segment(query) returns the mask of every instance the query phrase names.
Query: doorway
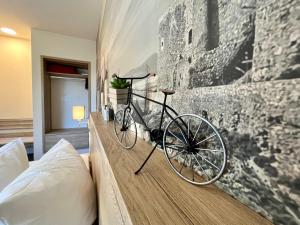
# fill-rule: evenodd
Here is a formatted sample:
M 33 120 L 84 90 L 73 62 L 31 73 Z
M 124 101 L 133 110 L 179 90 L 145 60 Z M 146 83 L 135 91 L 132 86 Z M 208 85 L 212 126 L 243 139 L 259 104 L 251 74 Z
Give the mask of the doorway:
M 90 73 L 90 62 L 42 56 L 42 68 L 43 84 L 42 84 L 44 95 L 43 100 L 44 150 L 45 153 L 62 138 L 68 140 L 77 150 L 88 149 L 88 135 L 87 120 L 91 110 Z M 82 118 L 78 118 L 78 108 L 80 109 Z

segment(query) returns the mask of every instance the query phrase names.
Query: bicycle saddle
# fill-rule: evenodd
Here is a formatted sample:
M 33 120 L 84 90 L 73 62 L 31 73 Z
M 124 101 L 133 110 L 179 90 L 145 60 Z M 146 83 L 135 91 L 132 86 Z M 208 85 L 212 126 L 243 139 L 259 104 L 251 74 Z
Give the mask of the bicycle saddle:
M 175 91 L 171 90 L 164 89 L 160 89 L 160 91 L 167 95 L 171 95 L 175 93 Z

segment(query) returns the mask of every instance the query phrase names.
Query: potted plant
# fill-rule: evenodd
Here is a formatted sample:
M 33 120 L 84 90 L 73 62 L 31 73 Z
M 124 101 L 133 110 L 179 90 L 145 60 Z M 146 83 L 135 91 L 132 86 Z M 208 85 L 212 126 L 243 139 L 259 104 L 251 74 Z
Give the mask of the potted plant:
M 115 78 L 109 83 L 111 83 L 111 87 L 109 89 L 109 95 L 110 101 L 112 104 L 113 105 L 122 104 L 126 104 L 127 103 L 128 89 L 128 88 L 130 84 L 128 81 L 121 79 Z

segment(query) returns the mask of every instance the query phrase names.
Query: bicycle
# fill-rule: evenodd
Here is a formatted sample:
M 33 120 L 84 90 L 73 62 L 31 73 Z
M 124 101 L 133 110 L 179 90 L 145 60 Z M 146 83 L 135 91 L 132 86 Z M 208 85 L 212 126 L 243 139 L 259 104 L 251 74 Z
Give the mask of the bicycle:
M 134 80 L 144 79 L 155 75 L 150 73 L 144 76 L 135 78 L 133 77 L 122 78 L 114 75 L 115 78 L 129 80 L 130 82 L 127 99 L 127 103 L 125 108 L 115 113 L 114 122 L 114 131 L 118 141 L 123 148 L 127 149 L 131 149 L 135 146 L 137 139 L 137 128 L 136 123 L 132 115 L 133 109 L 140 121 L 150 133 L 150 138 L 155 144 L 150 153 L 140 167 L 135 173 L 137 175 L 142 169 L 151 156 L 158 145 L 162 146 L 166 157 L 171 167 L 175 172 L 179 176 L 190 183 L 198 185 L 205 185 L 213 183 L 219 179 L 223 173 L 226 165 L 226 160 L 227 156 L 225 146 L 221 137 L 216 128 L 206 119 L 194 114 L 184 114 L 180 115 L 172 108 L 166 104 L 167 96 L 175 93 L 175 91 L 167 90 L 160 90 L 164 95 L 164 99 L 163 103 L 154 100 L 140 95 L 133 92 L 132 85 Z M 133 103 L 133 96 L 138 97 L 162 106 L 160 121 L 158 128 L 154 129 L 149 128 Z M 164 130 L 162 130 L 163 118 L 165 114 L 170 121 Z

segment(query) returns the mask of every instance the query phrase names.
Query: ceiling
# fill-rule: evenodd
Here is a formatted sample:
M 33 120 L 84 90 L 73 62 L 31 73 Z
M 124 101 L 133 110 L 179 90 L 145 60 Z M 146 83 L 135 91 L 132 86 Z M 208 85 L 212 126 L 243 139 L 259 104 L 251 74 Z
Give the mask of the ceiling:
M 96 40 L 97 33 L 100 14 L 100 0 L 0 0 L 0 27 L 8 27 L 14 29 L 17 33 L 17 37 L 21 38 L 30 39 L 31 33 L 31 28 L 35 28 L 48 31 L 92 40 Z

